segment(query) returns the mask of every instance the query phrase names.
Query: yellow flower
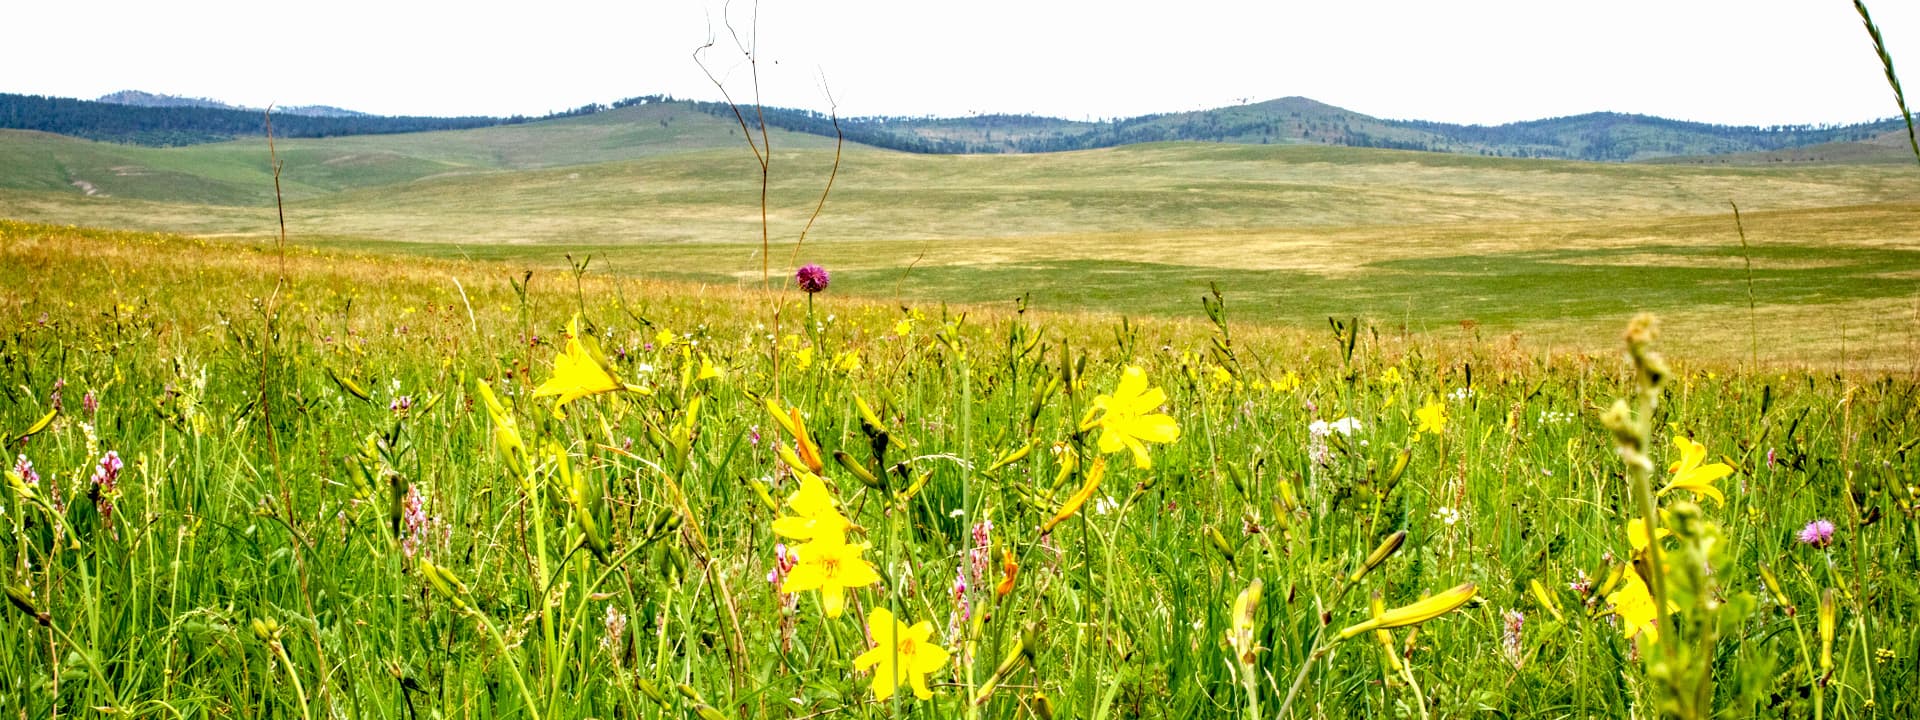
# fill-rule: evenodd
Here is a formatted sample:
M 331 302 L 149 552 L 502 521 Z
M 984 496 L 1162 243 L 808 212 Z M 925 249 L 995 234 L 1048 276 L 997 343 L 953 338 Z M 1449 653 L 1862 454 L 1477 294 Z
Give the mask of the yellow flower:
M 1404 381 L 1397 367 L 1389 367 L 1380 375 L 1379 382 L 1385 385 L 1399 385 Z
M 922 621 L 910 627 L 898 621 L 887 608 L 873 608 L 868 617 L 868 630 L 876 645 L 854 659 L 855 668 L 860 670 L 875 669 L 871 688 L 878 701 L 888 700 L 903 680 L 910 682 L 916 697 L 924 700 L 932 698 L 933 693 L 926 683 L 926 676 L 944 666 L 951 657 L 948 650 L 929 640 L 933 627 L 930 621 Z
M 1649 643 L 1657 642 L 1658 636 L 1657 622 L 1659 615 L 1657 607 L 1644 581 L 1633 567 L 1628 566 L 1622 586 L 1607 597 L 1613 607 L 1615 614 L 1621 618 L 1626 638 L 1631 639 L 1642 633 L 1646 634 Z
M 1662 496 L 1675 489 L 1684 489 L 1710 498 L 1720 505 L 1724 505 L 1725 499 L 1721 491 L 1714 485 L 1715 481 L 1732 473 L 1732 468 L 1724 463 L 1701 464 L 1707 453 L 1705 446 L 1686 437 L 1674 436 L 1674 444 L 1683 457 L 1670 465 L 1669 471 L 1674 476 L 1655 495 Z
M 792 358 L 792 367 L 798 371 L 805 371 L 809 369 L 813 363 L 814 357 L 814 348 L 810 347 L 805 347 L 793 351 Z
M 793 471 L 800 479 L 800 487 L 784 501 L 796 514 L 777 518 L 771 526 L 775 534 L 791 539 L 804 542 L 823 538 L 844 540 L 844 531 L 851 523 L 837 510 L 837 502 L 821 477 L 797 468 Z
M 1635 518 L 1628 521 L 1628 533 L 1630 546 L 1636 558 L 1645 552 L 1650 543 L 1643 518 Z M 1654 534 L 1658 538 L 1665 538 L 1673 535 L 1672 531 L 1663 526 L 1658 528 Z M 1665 511 L 1661 520 L 1665 520 Z
M 894 326 L 894 335 L 904 337 L 912 333 L 913 328 L 913 322 L 911 318 L 903 318 Z
M 711 361 L 710 357 L 703 353 L 701 356 L 701 364 L 696 380 L 701 381 L 720 378 L 722 377 L 722 373 L 715 364 Z
M 1441 434 L 1449 418 L 1445 406 L 1436 400 L 1427 404 L 1417 410 L 1415 414 L 1418 421 L 1417 434 L 1422 435 L 1429 433 L 1436 434 Z
M 1096 427 L 1103 428 L 1098 443 L 1100 453 L 1113 453 L 1125 448 L 1131 451 L 1137 468 L 1146 469 L 1151 468 L 1151 460 L 1143 443 L 1171 443 L 1179 438 L 1180 430 L 1175 420 L 1167 415 L 1155 412 L 1166 400 L 1165 392 L 1158 388 L 1149 388 L 1144 371 L 1136 366 L 1129 366 L 1124 371 L 1114 394 L 1097 396 L 1080 426 L 1083 431 Z
M 862 366 L 860 356 L 857 351 L 845 351 L 836 354 L 833 363 L 834 370 L 844 373 L 851 373 L 859 370 Z
M 1272 387 L 1275 391 L 1284 392 L 1290 392 L 1298 389 L 1301 384 L 1301 378 L 1296 372 L 1290 370 L 1283 376 L 1272 383 Z
M 654 344 L 660 349 L 664 349 L 671 346 L 674 342 L 676 338 L 675 334 L 669 329 L 662 327 L 656 333 L 654 337 Z
M 553 376 L 533 391 L 533 397 L 557 395 L 553 411 L 556 417 L 564 419 L 563 406 L 571 401 L 591 395 L 628 389 L 639 391 L 644 389 L 625 385 L 617 380 L 598 357 L 597 344 L 591 337 L 583 337 L 578 328 L 579 318 L 576 314 L 567 327 L 567 341 L 563 350 L 555 359 Z
M 880 577 L 874 567 L 860 556 L 866 550 L 866 546 L 845 543 L 843 538 L 832 534 L 816 536 L 815 540 L 796 548 L 801 558 L 780 588 L 780 592 L 790 594 L 808 590 L 820 590 L 822 609 L 828 618 L 838 618 L 845 607 L 845 588 L 869 586 L 880 581 Z
M 1234 376 L 1232 372 L 1223 367 L 1215 366 L 1210 369 L 1209 383 L 1212 390 L 1217 391 L 1231 387 L 1234 381 Z

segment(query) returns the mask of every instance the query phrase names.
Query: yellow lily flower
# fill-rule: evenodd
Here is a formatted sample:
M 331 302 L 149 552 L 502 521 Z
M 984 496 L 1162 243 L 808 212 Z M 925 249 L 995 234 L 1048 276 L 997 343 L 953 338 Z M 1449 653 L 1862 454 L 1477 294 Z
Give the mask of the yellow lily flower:
M 1632 518 L 1628 524 L 1628 533 L 1630 545 L 1634 555 L 1637 557 L 1644 553 L 1650 544 L 1650 540 L 1646 531 L 1644 518 Z M 1665 538 L 1673 535 L 1672 531 L 1664 527 L 1659 527 L 1654 534 L 1658 538 Z M 1662 512 L 1664 522 L 1665 512 Z
M 773 532 L 783 537 L 804 542 L 825 538 L 844 540 L 844 530 L 851 524 L 837 509 L 837 502 L 822 478 L 795 468 L 795 475 L 800 478 L 800 487 L 784 501 L 796 514 L 775 519 L 772 525 Z
M 563 405 L 583 397 L 626 389 L 644 393 L 644 388 L 626 385 L 618 381 L 598 358 L 597 343 L 590 337 L 583 337 L 579 330 L 579 318 L 577 314 L 569 323 L 567 330 L 568 339 L 561 353 L 555 357 L 553 376 L 533 391 L 533 397 L 558 396 L 553 411 L 556 417 L 564 419 Z
M 1083 431 L 1100 426 L 1102 432 L 1098 442 L 1099 451 L 1104 454 L 1126 449 L 1131 451 L 1137 468 L 1149 469 L 1152 464 L 1144 443 L 1172 443 L 1180 437 L 1180 430 L 1175 420 L 1168 415 L 1155 412 L 1166 400 L 1165 392 L 1158 388 L 1149 388 L 1144 371 L 1137 366 L 1127 366 L 1113 394 L 1097 396 L 1080 426 Z
M 1417 410 L 1415 414 L 1418 421 L 1416 435 L 1433 434 L 1441 434 L 1449 418 L 1445 406 L 1441 403 L 1436 401 L 1427 404 Z
M 780 588 L 780 592 L 790 594 L 808 590 L 820 590 L 823 613 L 829 618 L 838 618 L 845 607 L 845 592 L 847 588 L 868 586 L 880 581 L 880 577 L 874 567 L 860 556 L 867 549 L 865 545 L 849 544 L 835 534 L 817 536 L 813 541 L 799 547 L 800 560 Z
M 1674 436 L 1675 447 L 1681 452 L 1681 459 L 1671 464 L 1668 471 L 1674 476 L 1655 495 L 1662 496 L 1675 489 L 1684 489 L 1710 498 L 1720 505 L 1724 505 L 1725 497 L 1713 483 L 1733 472 L 1732 468 L 1724 463 L 1702 464 L 1708 453 L 1705 446 L 1686 437 Z
M 1272 389 L 1279 392 L 1290 392 L 1298 389 L 1301 384 L 1301 379 L 1297 372 L 1289 370 L 1280 378 L 1271 384 Z
M 910 627 L 898 621 L 887 608 L 873 608 L 868 617 L 868 629 L 876 645 L 854 659 L 856 670 L 875 669 L 871 688 L 878 701 L 888 700 L 903 680 L 910 683 L 916 697 L 924 700 L 932 698 L 933 693 L 926 683 L 926 676 L 944 666 L 950 659 L 949 651 L 928 639 L 934 627 L 930 621 L 923 620 Z
M 1657 622 L 1659 617 L 1658 608 L 1646 584 L 1630 564 L 1624 574 L 1624 582 L 1620 588 L 1607 596 L 1615 614 L 1621 618 L 1626 638 L 1632 639 L 1643 633 L 1647 636 L 1649 643 L 1657 642 L 1658 636 Z

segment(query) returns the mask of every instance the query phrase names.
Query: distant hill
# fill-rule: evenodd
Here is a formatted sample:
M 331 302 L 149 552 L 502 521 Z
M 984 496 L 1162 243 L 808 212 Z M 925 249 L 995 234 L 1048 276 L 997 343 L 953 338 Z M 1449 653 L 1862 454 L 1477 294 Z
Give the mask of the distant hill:
M 1847 125 L 1750 127 L 1707 124 L 1640 115 L 1605 112 L 1488 126 L 1377 118 L 1297 96 L 1250 104 L 1087 123 L 1032 115 L 984 115 L 959 118 L 883 117 L 834 118 L 812 110 L 766 107 L 763 116 L 775 128 L 888 149 L 927 154 L 1035 153 L 1093 149 L 1156 142 L 1202 142 L 1263 145 L 1309 144 L 1425 151 L 1485 156 L 1618 162 L 1785 152 L 1796 161 L 1831 156 L 1847 163 L 1895 156 L 1858 146 L 1903 126 L 1897 119 Z M 122 90 L 96 101 L 0 94 L 0 129 L 36 130 L 96 140 L 152 146 L 190 145 L 262 135 L 262 113 L 209 100 Z M 665 96 L 642 96 L 605 105 L 592 104 L 542 117 L 383 117 L 318 105 L 277 110 L 274 130 L 281 137 L 327 137 L 469 129 L 593 115 L 635 105 L 669 104 L 735 124 L 734 110 L 724 103 L 681 101 Z M 1809 154 L 1796 149 L 1836 146 Z
M 236 110 L 258 113 L 263 109 L 236 106 L 207 98 L 192 98 L 170 95 L 149 93 L 135 90 L 124 90 L 97 97 L 96 102 L 143 107 L 191 107 Z M 301 106 L 274 107 L 275 114 L 321 117 L 374 117 L 370 114 L 326 105 L 307 105 Z
M 178 146 L 210 143 L 265 134 L 265 117 L 259 110 L 206 106 L 210 101 L 176 98 L 164 101 L 174 104 L 155 106 L 0 93 L 0 129 L 32 130 L 107 142 L 152 146 Z M 278 137 L 327 137 L 468 129 L 528 122 L 539 118 L 371 116 L 322 107 L 327 114 L 300 114 L 275 109 L 273 127 Z M 546 116 L 550 118 L 602 111 L 607 107 L 597 106 Z
M 646 102 L 574 116 L 453 131 L 282 138 L 276 148 L 284 167 L 282 189 L 289 203 L 352 189 L 413 183 L 424 179 L 495 175 L 517 171 L 613 163 L 666 156 L 718 155 L 716 166 L 751 158 L 736 124 L 676 102 Z M 274 184 L 265 143 L 258 136 L 182 147 L 149 147 L 125 143 L 107 143 L 42 132 L 0 129 L 0 195 L 9 190 L 48 191 L 130 200 L 238 205 L 272 204 Z M 774 146 L 781 151 L 831 150 L 832 139 L 775 129 L 771 134 Z M 276 133 L 292 118 L 275 118 Z M 0 216 L 8 214 L 0 196 Z
M 1866 141 L 1901 126 L 1896 119 L 1849 125 L 1749 127 L 1687 122 L 1649 116 L 1606 112 L 1488 126 L 1382 119 L 1300 97 L 1290 97 L 1253 104 L 1089 123 L 1033 116 L 993 115 L 958 118 L 861 117 L 840 119 L 840 127 L 848 139 L 876 146 L 916 152 L 957 153 L 1017 153 L 1080 150 L 1152 142 L 1182 141 L 1245 144 L 1316 144 L 1458 153 L 1488 156 L 1599 161 L 1633 161 L 1669 157 L 1769 151 L 1826 143 Z M 769 123 L 792 130 L 832 135 L 829 119 L 815 112 L 768 108 Z M 731 114 L 724 104 L 699 103 L 708 112 Z
M 1744 152 L 1725 154 L 1658 158 L 1653 163 L 1719 166 L 1761 166 L 1783 164 L 1806 164 L 1829 165 L 1852 164 L 1913 164 L 1916 159 L 1909 145 L 1904 129 L 1896 129 L 1867 139 L 1828 142 L 1767 151 Z

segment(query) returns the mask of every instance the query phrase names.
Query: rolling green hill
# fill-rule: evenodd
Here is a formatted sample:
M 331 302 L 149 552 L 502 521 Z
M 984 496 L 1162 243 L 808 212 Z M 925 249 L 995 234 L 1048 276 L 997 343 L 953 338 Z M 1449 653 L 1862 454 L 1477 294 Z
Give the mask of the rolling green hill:
M 297 201 L 348 189 L 405 183 L 432 177 L 625 160 L 709 148 L 747 149 L 736 125 L 674 104 L 636 105 L 600 113 L 525 124 L 443 132 L 284 139 L 276 143 L 283 165 L 282 190 L 287 199 Z M 255 205 L 272 202 L 272 175 L 264 138 L 172 148 L 156 148 L 89 141 L 46 133 L 0 129 L 0 188 L 210 205 Z M 777 148 L 831 148 L 832 139 L 776 131 L 771 137 Z

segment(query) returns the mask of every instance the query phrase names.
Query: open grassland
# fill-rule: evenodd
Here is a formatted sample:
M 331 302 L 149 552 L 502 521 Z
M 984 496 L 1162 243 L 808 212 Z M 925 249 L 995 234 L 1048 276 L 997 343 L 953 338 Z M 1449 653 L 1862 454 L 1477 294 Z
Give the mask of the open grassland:
M 1302 331 L 1242 321 L 1257 305 L 1231 292 L 1207 321 L 1071 314 L 839 297 L 865 270 L 837 276 L 824 294 L 537 270 L 493 262 L 388 256 L 0 222 L 0 418 L 10 473 L 0 496 L 0 548 L 9 603 L 0 617 L 0 714 L 12 716 L 505 718 L 1132 717 L 1906 717 L 1918 712 L 1920 392 L 1913 379 L 1834 367 L 1758 371 L 1692 357 L 1621 359 L 1614 316 L 1596 354 L 1538 354 L 1498 337 L 1407 335 L 1391 324 Z M 1528 262 L 1664 270 L 1732 267 L 1727 254 L 1680 248 L 1529 249 Z M 1863 241 L 1844 251 L 1755 254 L 1786 288 L 1796 271 L 1908 262 Z M 1668 321 L 1665 348 L 1741 321 L 1737 314 Z M 1439 253 L 1395 259 L 1424 272 L 1477 272 Z M 1822 221 L 1786 212 L 1783 227 Z
M 1024 293 L 1041 309 L 1194 316 L 1198 293 L 1216 282 L 1252 321 L 1316 327 L 1330 317 L 1368 317 L 1382 326 L 1440 333 L 1523 334 L 1534 346 L 1589 350 L 1619 316 L 1640 308 L 1688 318 L 1704 329 L 1678 348 L 1699 357 L 1911 369 L 1920 332 L 1920 173 L 1899 165 L 1689 167 L 1534 161 L 1346 148 L 1165 144 L 1028 156 L 920 156 L 848 146 L 826 204 L 797 254 L 792 243 L 812 216 L 835 156 L 822 138 L 776 134 L 769 199 L 773 257 L 760 257 L 759 172 L 735 127 L 716 117 L 639 105 L 599 116 L 471 131 L 282 142 L 291 237 L 301 245 L 436 257 L 502 260 L 532 268 L 563 269 L 569 253 L 621 274 L 742 287 L 812 260 L 832 267 L 844 292 L 885 300 L 1005 303 Z M 269 170 L 259 142 L 159 150 L 120 147 L 19 133 L 0 133 L 0 216 L 38 221 L 178 232 L 259 242 L 276 228 Z M 1741 206 L 1750 249 L 1743 250 L 1729 200 Z M 93 197 L 68 185 L 89 176 Z

